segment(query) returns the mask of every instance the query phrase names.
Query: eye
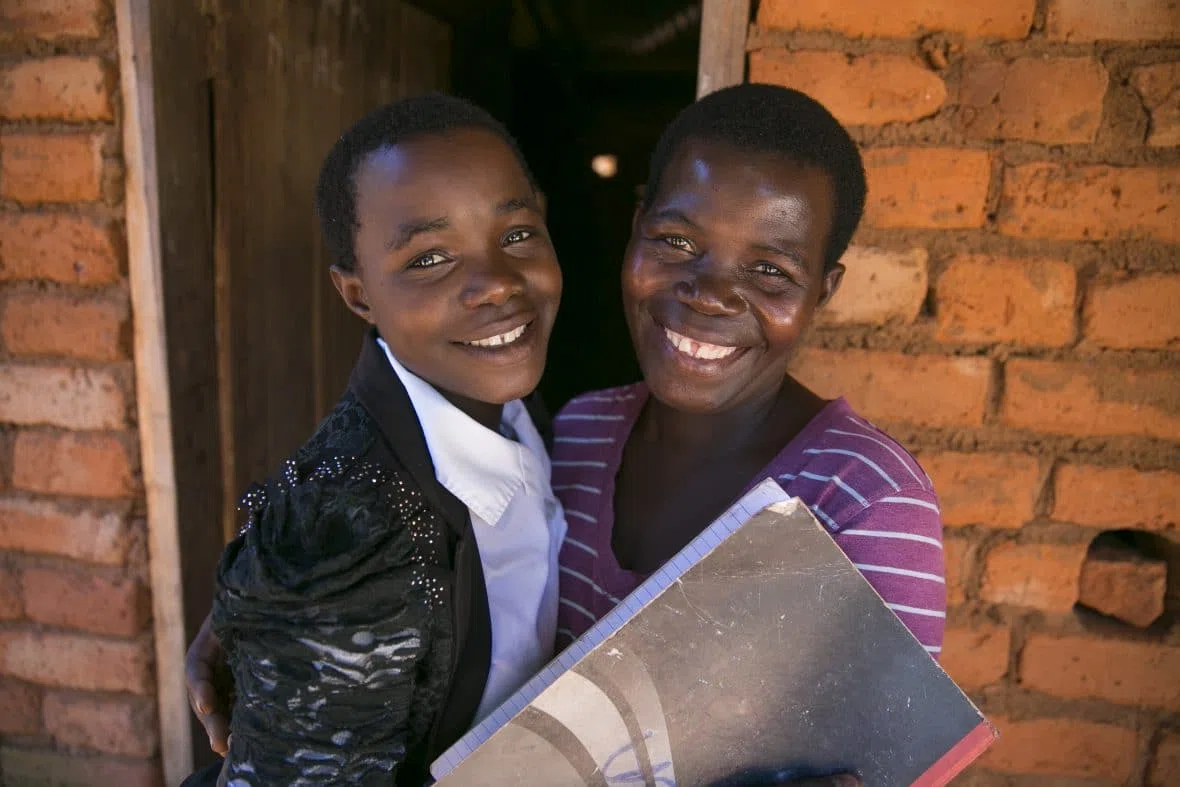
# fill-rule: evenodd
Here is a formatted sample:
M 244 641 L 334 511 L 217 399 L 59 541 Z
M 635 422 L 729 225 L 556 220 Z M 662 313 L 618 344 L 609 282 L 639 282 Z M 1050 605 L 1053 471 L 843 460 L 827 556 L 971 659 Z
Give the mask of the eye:
M 692 252 L 692 242 L 683 236 L 676 235 L 663 236 L 662 240 L 668 245 L 679 250 L 688 252 Z
M 756 264 L 753 269 L 757 272 L 768 275 L 780 277 L 786 277 L 787 275 L 782 269 L 772 264 L 763 261 Z
M 407 268 L 416 268 L 420 269 L 429 268 L 449 261 L 444 255 L 436 251 L 431 251 L 417 257 L 410 262 Z
M 517 229 L 509 232 L 504 236 L 503 243 L 505 246 L 523 242 L 533 237 L 534 233 L 526 229 Z

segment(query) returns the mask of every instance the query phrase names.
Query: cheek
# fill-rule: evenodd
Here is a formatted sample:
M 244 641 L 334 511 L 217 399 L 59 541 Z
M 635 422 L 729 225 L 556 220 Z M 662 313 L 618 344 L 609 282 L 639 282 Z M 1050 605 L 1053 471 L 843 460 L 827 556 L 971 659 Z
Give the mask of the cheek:
M 772 354 L 793 353 L 796 345 L 809 326 L 815 308 L 803 299 L 789 301 L 785 300 L 764 303 L 755 309 Z
M 659 266 L 657 262 L 646 257 L 641 253 L 633 249 L 629 249 L 623 265 L 621 276 L 622 291 L 625 307 L 630 309 L 659 289 Z

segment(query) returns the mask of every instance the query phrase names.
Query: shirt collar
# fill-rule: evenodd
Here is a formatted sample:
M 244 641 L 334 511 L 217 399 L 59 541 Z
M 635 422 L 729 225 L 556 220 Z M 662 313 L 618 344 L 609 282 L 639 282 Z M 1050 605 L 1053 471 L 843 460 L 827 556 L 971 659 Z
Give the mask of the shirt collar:
M 527 451 L 542 458 L 546 480 L 548 475 L 547 459 L 542 441 L 522 402 L 515 400 L 505 405 L 502 421 L 521 441 L 515 442 L 479 423 L 449 401 L 431 385 L 405 368 L 394 356 L 386 342 L 378 337 L 378 342 L 406 390 L 421 426 L 438 481 L 486 524 L 496 525 L 516 494 L 531 483 Z

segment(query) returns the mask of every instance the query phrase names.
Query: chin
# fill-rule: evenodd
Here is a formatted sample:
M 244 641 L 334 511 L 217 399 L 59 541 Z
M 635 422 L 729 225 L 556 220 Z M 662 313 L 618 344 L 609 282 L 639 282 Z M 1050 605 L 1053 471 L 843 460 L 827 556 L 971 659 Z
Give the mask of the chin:
M 650 395 L 669 408 L 683 412 L 704 415 L 716 413 L 725 410 L 729 402 L 729 398 L 719 385 L 690 384 L 680 378 L 668 379 L 658 372 L 649 373 L 645 368 L 644 375 L 646 384 Z

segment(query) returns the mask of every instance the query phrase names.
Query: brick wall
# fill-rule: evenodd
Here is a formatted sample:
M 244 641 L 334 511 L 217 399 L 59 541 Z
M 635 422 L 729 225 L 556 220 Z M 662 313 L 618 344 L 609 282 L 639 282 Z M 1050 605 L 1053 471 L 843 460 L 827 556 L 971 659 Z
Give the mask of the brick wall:
M 12 785 L 156 785 L 160 782 L 143 502 L 139 477 L 125 249 L 121 231 L 123 194 L 116 40 L 113 11 L 105 0 L 6 0 L 0 3 L 0 783 Z
M 918 453 L 937 484 L 944 511 L 950 611 L 943 662 L 1000 727 L 1004 738 L 960 785 L 1180 784 L 1180 628 L 1175 623 L 1180 576 L 1180 111 L 1180 5 L 1174 0 L 991 0 L 987 2 L 761 0 L 749 41 L 750 80 L 795 86 L 821 99 L 853 132 L 865 151 L 871 189 L 865 224 L 849 253 L 843 289 L 798 364 L 799 376 L 825 394 L 841 393 Z

